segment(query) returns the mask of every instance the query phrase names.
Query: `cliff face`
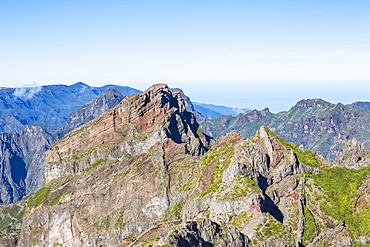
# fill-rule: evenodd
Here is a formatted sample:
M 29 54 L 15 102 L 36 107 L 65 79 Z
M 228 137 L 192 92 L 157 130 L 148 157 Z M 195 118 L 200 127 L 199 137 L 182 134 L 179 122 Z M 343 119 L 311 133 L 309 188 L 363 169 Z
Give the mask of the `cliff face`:
M 202 122 L 203 130 L 212 137 L 217 138 L 231 131 L 240 132 L 242 136 L 249 138 L 262 126 L 266 126 L 288 141 L 296 144 L 306 150 L 312 150 L 322 155 L 329 161 L 333 161 L 337 155 L 341 152 L 342 146 L 350 139 L 355 138 L 367 148 L 370 148 L 369 142 L 370 136 L 368 131 L 370 123 L 366 120 L 370 118 L 370 112 L 354 105 L 332 104 L 320 99 L 311 99 L 300 101 L 288 111 L 275 114 L 271 113 L 266 109 L 259 111 L 254 110 L 239 115 L 235 117 L 222 117 L 211 120 L 208 119 Z
M 38 126 L 26 126 L 20 133 L 6 134 L 0 134 L 0 165 L 1 171 L 0 198 L 2 202 L 7 203 L 17 202 L 27 194 L 36 191 L 42 186 L 43 178 L 43 163 L 45 159 L 45 151 L 50 147 L 53 140 L 53 137 L 42 128 Z
M 52 146 L 46 153 L 45 176 L 45 185 L 28 200 L 18 246 L 148 246 L 153 245 L 192 246 L 339 246 L 370 243 L 370 206 L 370 173 L 369 166 L 364 165 L 355 170 L 342 167 L 332 167 L 321 157 L 310 151 L 303 151 L 296 145 L 286 141 L 266 127 L 261 127 L 249 140 L 236 133 L 230 133 L 215 141 L 203 133 L 193 114 L 187 111 L 180 93 L 172 92 L 166 85 L 158 84 L 140 94 L 127 97 L 118 105 L 102 115 L 68 134 Z M 249 117 L 256 119 L 263 116 L 257 112 Z M 263 114 L 267 116 L 271 114 L 266 110 Z

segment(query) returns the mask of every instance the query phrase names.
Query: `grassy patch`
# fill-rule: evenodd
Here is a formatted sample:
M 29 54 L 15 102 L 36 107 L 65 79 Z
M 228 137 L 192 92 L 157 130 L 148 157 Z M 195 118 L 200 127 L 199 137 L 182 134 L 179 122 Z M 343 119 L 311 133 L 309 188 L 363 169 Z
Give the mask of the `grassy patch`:
M 67 193 L 67 190 L 65 190 L 55 195 L 52 199 L 49 204 L 51 205 L 55 205 L 59 203 L 59 201 L 62 197 L 64 195 Z
M 83 172 L 87 172 L 92 169 L 105 163 L 106 162 L 108 161 L 106 160 L 100 159 L 98 160 L 92 164 L 88 167 L 83 170 Z
M 252 193 L 259 193 L 261 192 L 259 187 L 258 186 L 255 181 L 247 177 L 242 176 L 238 176 L 233 182 L 230 188 L 224 186 L 222 187 L 220 192 L 216 197 L 217 200 L 237 200 L 245 197 L 251 194 Z M 222 191 L 225 191 L 223 190 L 228 190 L 222 194 L 221 190 Z
M 320 206 L 322 210 L 337 220 L 342 221 L 346 224 L 348 230 L 353 236 L 368 235 L 370 234 L 370 206 L 362 206 L 356 210 L 356 202 L 359 192 L 359 188 L 362 184 L 370 175 L 370 167 L 365 167 L 358 170 L 336 167 L 335 167 L 317 174 L 307 174 L 307 176 L 312 178 L 317 186 L 321 187 L 323 191 L 327 196 L 323 198 Z
M 171 209 L 170 214 L 175 217 L 180 217 L 181 215 L 182 205 L 183 207 L 182 203 L 178 202 L 176 202 Z
M 241 213 L 243 214 L 240 214 L 231 218 L 229 222 L 231 224 L 238 228 L 239 228 L 246 224 L 250 221 L 251 217 L 246 213 Z
M 205 190 L 201 193 L 196 196 L 200 197 L 203 197 L 208 194 L 216 191 L 220 186 L 222 182 L 222 179 L 219 179 L 217 180 Z
M 22 209 L 19 206 L 15 205 L 11 206 L 13 207 L 7 207 L 3 209 L 3 213 L 6 214 L 8 214 L 14 218 L 15 218 L 20 221 L 21 221 L 21 218 L 22 220 L 24 214 L 24 210 L 20 211 Z
M 30 207 L 36 207 L 44 203 L 50 192 L 50 187 L 44 187 L 35 193 L 35 194 L 32 198 L 31 197 L 27 203 L 27 206 Z
M 4 219 L 0 219 L 0 232 L 6 231 L 5 230 L 10 228 L 11 224 L 15 221 L 9 218 L 2 218 Z
M 303 205 L 303 211 L 305 219 L 303 235 L 302 237 L 303 243 L 304 244 L 310 241 L 313 237 L 316 231 L 316 226 L 314 218 L 311 212 L 308 208 L 307 206 Z
M 289 227 L 286 226 L 282 223 L 276 220 L 269 214 L 267 214 L 268 218 L 268 220 L 261 228 L 257 235 L 257 240 L 260 241 L 277 241 L 283 245 L 286 246 L 294 246 L 294 238 L 291 231 Z

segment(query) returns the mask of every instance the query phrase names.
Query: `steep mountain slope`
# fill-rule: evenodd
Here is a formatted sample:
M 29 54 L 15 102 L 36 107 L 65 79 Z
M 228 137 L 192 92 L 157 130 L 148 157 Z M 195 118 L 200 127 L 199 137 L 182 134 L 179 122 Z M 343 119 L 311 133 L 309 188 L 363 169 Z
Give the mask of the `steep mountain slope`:
M 370 148 L 370 123 L 368 120 L 370 117 L 370 112 L 353 105 L 333 104 L 320 99 L 313 99 L 300 101 L 288 111 L 276 114 L 271 113 L 267 108 L 261 111 L 254 110 L 235 117 L 222 117 L 212 120 L 206 120 L 202 122 L 205 133 L 216 138 L 231 131 L 237 132 L 248 138 L 263 125 L 267 126 L 279 135 L 288 141 L 296 144 L 303 149 L 309 149 L 315 151 L 331 161 L 338 155 L 343 145 L 350 139 L 355 138 L 367 148 Z
M 26 246 L 33 244 L 40 246 L 60 243 L 67 246 L 94 245 L 106 245 L 113 246 L 121 242 L 122 238 L 141 231 L 168 214 L 170 207 L 183 201 L 185 194 L 178 192 L 181 181 L 186 181 L 193 172 L 193 165 L 208 149 L 211 139 L 201 133 L 200 128 L 193 115 L 185 110 L 185 105 L 179 94 L 172 94 L 166 85 L 155 85 L 143 93 L 125 98 L 120 104 L 96 119 L 70 133 L 56 143 L 47 153 L 47 162 L 45 166 L 45 186 L 28 203 L 30 208 L 23 221 L 21 245 Z M 180 176 L 172 176 L 179 168 L 184 172 Z
M 235 133 L 230 133 L 222 137 L 216 142 L 203 133 L 193 114 L 187 111 L 180 93 L 172 92 L 167 86 L 162 84 L 153 86 L 141 94 L 127 97 L 121 103 L 104 114 L 68 134 L 56 143 L 47 153 L 47 162 L 45 166 L 45 185 L 28 200 L 18 246 L 153 246 L 157 245 L 190 246 L 325 246 L 365 245 L 370 243 L 370 203 L 370 172 L 368 164 L 363 164 L 356 170 L 345 167 L 353 167 L 351 158 L 338 162 L 338 167 L 332 167 L 321 157 L 310 151 L 302 151 L 296 145 L 287 142 L 266 127 L 261 127 L 252 138 L 247 139 Z
M 26 195 L 37 190 L 42 186 L 44 173 L 43 172 L 44 168 L 43 164 L 45 160 L 45 151 L 52 146 L 51 144 L 70 131 L 96 117 L 118 104 L 124 97 L 118 90 L 110 89 L 100 94 L 94 99 L 78 110 L 71 113 L 66 123 L 60 127 L 56 133 L 51 134 L 46 131 L 44 127 L 27 125 L 23 129 L 20 133 L 6 133 L 0 134 L 0 168 L 2 172 L 0 174 L 0 199 L 5 203 L 12 203 L 16 202 Z
M 56 133 L 58 139 L 63 137 L 67 133 L 80 126 L 97 117 L 105 112 L 115 106 L 123 100 L 125 96 L 122 93 L 115 89 L 108 89 L 101 93 L 95 98 L 77 110 L 69 114 L 67 121 L 63 125 L 59 127 Z
M 39 122 L 43 122 L 50 126 L 58 127 L 64 123 L 71 112 L 76 110 L 94 98 L 110 86 L 98 87 L 91 87 L 80 82 L 70 86 L 62 85 L 52 85 L 39 87 L 21 88 L 4 88 L 0 90 L 0 133 L 4 132 L 11 133 L 15 131 L 20 132 L 25 125 L 32 124 Z M 129 87 L 113 86 L 127 96 L 133 92 L 140 93 L 140 91 Z

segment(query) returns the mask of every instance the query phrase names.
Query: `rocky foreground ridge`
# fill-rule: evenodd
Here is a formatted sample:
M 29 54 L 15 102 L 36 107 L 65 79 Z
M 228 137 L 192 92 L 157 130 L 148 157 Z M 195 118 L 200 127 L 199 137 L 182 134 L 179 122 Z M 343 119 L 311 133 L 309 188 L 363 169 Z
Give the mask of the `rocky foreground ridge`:
M 333 166 L 322 157 L 310 151 L 303 151 L 294 144 L 287 142 L 266 127 L 261 127 L 249 140 L 236 133 L 228 133 L 216 141 L 205 134 L 192 113 L 188 112 L 180 93 L 171 91 L 166 85 L 157 84 L 140 94 L 127 97 L 109 111 L 64 136 L 46 152 L 45 181 L 42 189 L 21 201 L 17 207 L 8 204 L 1 213 L 0 231 L 8 218 L 12 225 L 2 236 L 4 246 L 104 246 L 307 246 L 359 246 L 370 244 L 370 196 L 369 191 L 370 177 L 368 152 L 355 139 L 347 144 Z

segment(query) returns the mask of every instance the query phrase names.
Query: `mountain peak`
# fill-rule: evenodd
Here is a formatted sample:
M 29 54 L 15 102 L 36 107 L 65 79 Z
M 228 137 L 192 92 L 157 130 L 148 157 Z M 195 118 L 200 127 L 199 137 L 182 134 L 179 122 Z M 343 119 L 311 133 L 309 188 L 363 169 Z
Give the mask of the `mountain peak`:
M 208 150 L 211 138 L 202 133 L 202 129 L 191 112 L 186 111 L 184 101 L 179 93 L 172 93 L 166 84 L 157 84 L 152 86 L 143 93 L 129 96 L 124 99 L 117 105 L 107 112 L 103 114 L 86 124 L 71 132 L 54 144 L 52 148 L 46 153 L 47 159 L 47 163 L 57 163 L 64 160 L 81 159 L 87 155 L 98 150 L 107 150 L 104 152 L 117 152 L 110 150 L 111 146 L 121 146 L 121 149 L 130 149 L 127 153 L 135 155 L 145 151 L 155 143 L 162 143 L 167 140 L 172 142 L 181 146 L 185 153 L 197 156 L 202 154 Z M 85 169 L 89 163 L 77 162 L 66 167 L 60 165 L 56 166 L 50 165 L 54 168 L 49 170 L 46 164 L 46 182 L 63 174 L 77 173 Z M 96 157 L 91 159 L 100 159 L 97 153 Z M 110 156 L 121 155 L 123 153 L 118 153 Z
M 71 86 L 76 87 L 90 87 L 90 86 L 82 82 L 78 82 L 76 83 L 71 85 Z
M 299 101 L 294 107 L 309 108 L 325 107 L 333 104 L 331 104 L 331 103 L 319 98 L 316 98 L 312 99 L 304 99 Z

